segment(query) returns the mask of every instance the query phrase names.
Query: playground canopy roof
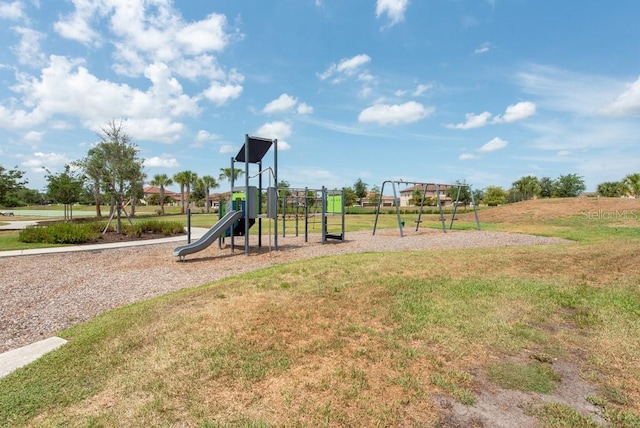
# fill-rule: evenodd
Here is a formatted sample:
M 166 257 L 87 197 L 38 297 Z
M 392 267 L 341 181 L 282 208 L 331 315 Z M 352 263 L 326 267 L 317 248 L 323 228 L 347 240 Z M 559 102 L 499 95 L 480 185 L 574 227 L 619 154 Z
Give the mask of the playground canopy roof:
M 236 162 L 245 162 L 245 160 L 250 163 L 257 163 L 261 161 L 273 144 L 273 140 L 263 138 L 247 136 L 246 141 L 236 156 L 235 159 Z M 245 157 L 245 147 L 248 143 L 248 160 Z

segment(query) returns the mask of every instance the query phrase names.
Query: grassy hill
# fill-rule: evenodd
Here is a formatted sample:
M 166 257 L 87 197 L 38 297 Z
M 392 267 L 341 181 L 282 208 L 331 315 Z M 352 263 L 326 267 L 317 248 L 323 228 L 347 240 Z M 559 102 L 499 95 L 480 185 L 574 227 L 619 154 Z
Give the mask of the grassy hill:
M 570 237 L 576 242 L 568 245 L 345 255 L 281 265 L 122 308 L 60 333 L 71 342 L 39 361 L 0 380 L 0 426 L 194 426 L 198 427 L 335 426 L 488 426 L 529 423 L 544 426 L 638 426 L 640 422 L 640 250 L 640 201 L 616 199 L 535 200 L 481 211 L 481 220 L 488 228 Z

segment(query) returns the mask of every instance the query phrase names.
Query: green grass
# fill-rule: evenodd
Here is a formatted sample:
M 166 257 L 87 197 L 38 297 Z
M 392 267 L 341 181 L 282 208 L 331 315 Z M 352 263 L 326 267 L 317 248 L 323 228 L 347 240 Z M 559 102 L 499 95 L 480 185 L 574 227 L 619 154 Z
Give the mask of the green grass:
M 546 428 L 561 427 L 584 428 L 597 428 L 601 426 L 593 420 L 579 413 L 570 407 L 559 403 L 549 403 L 534 409 L 529 412 L 531 415 L 537 417 L 541 422 L 541 426 Z M 614 425 L 619 427 L 621 425 Z
M 502 388 L 533 392 L 544 394 L 552 393 L 556 390 L 557 384 L 561 379 L 553 370 L 550 365 L 535 361 L 524 364 L 512 362 L 500 362 L 490 365 L 487 369 L 487 378 Z

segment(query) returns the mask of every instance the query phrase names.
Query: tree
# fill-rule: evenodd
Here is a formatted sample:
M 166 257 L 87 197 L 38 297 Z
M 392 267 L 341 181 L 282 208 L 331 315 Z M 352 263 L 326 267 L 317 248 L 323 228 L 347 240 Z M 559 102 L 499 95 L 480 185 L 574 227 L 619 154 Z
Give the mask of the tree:
M 457 180 L 455 186 L 451 187 L 446 190 L 446 195 L 454 202 L 457 200 L 459 204 L 462 203 L 466 210 L 467 206 L 471 203 L 471 193 L 470 186 L 466 184 L 465 180 Z
M 43 204 L 43 203 L 46 198 L 46 196 L 36 190 L 32 189 L 22 188 L 24 189 L 18 189 L 15 193 L 16 197 L 20 203 L 20 205 L 39 205 Z
M 557 178 L 555 182 L 554 196 L 559 197 L 576 197 L 587 188 L 582 177 L 576 174 L 569 174 L 567 175 L 562 175 Z
M 197 175 L 195 172 L 188 170 L 174 174 L 173 180 L 180 185 L 181 199 L 182 199 L 181 206 L 181 213 L 184 214 L 185 212 L 185 202 L 188 208 L 190 201 L 191 187 L 196 185 L 197 181 Z
M 101 190 L 104 179 L 106 163 L 103 150 L 97 148 L 93 148 L 88 151 L 87 156 L 79 161 L 74 162 L 74 164 L 82 169 L 85 175 L 90 181 L 90 193 L 92 194 L 95 206 L 97 218 L 102 216 L 101 210 L 102 198 Z
M 84 180 L 84 176 L 72 172 L 69 165 L 65 165 L 64 173 L 54 174 L 47 170 L 46 178 L 48 182 L 47 189 L 48 194 L 55 202 L 64 204 L 64 220 L 72 220 L 72 205 L 79 201 L 81 195 L 83 190 Z
M 101 175 L 101 184 L 104 194 L 109 198 L 112 214 L 117 214 L 116 232 L 121 234 L 121 211 L 127 198 L 132 196 L 132 192 L 142 176 L 142 168 L 143 160 L 138 157 L 139 150 L 136 145 L 132 143 L 131 138 L 122 130 L 122 124 L 111 120 L 99 135 L 101 141 L 94 147 L 96 159 L 103 163 L 103 169 Z
M 632 174 L 628 174 L 623 180 L 624 185 L 627 187 L 629 194 L 635 197 L 640 197 L 640 173 L 634 173 Z
M 23 171 L 19 171 L 16 165 L 15 169 L 7 170 L 4 167 L 0 166 L 0 205 L 9 207 L 16 206 L 18 199 L 15 192 L 24 188 L 28 181 L 23 179 L 25 172 Z
M 378 203 L 380 199 L 381 195 L 381 190 L 379 186 L 375 185 L 374 185 L 369 192 L 367 198 L 369 203 L 373 205 Z
M 185 199 L 186 201 L 185 193 L 185 189 L 188 182 L 189 178 L 185 171 L 177 172 L 173 177 L 173 181 L 180 186 L 181 202 L 181 214 L 185 214 Z
M 512 183 L 512 186 L 515 191 L 520 194 L 523 200 L 528 200 L 538 193 L 539 183 L 537 177 L 529 175 L 522 177 L 518 180 Z
M 344 188 L 344 192 L 345 206 L 352 206 L 356 203 L 357 199 L 357 197 L 356 193 L 353 188 L 347 187 L 348 188 Z
M 147 177 L 147 176 L 144 172 L 140 171 L 140 174 L 132 181 L 132 185 L 130 193 L 131 201 L 131 216 L 135 216 L 136 212 L 137 202 L 144 197 L 144 183 Z
M 415 207 L 419 206 L 422 202 L 422 196 L 425 192 L 421 189 L 415 189 L 411 194 L 411 199 L 409 199 L 409 204 L 413 205 Z
M 489 206 L 496 206 L 505 204 L 507 197 L 507 193 L 502 187 L 498 186 L 488 186 L 485 190 L 483 202 Z
M 165 213 L 164 209 L 165 197 L 165 191 L 166 187 L 173 184 L 173 180 L 166 174 L 156 174 L 151 181 L 150 184 L 159 188 L 160 192 L 159 198 L 159 202 L 161 210 L 161 214 L 164 215 Z
M 627 190 L 626 186 L 621 182 L 604 182 L 597 185 L 597 192 L 599 196 L 606 197 L 620 197 L 624 195 Z
M 240 169 L 234 167 L 233 172 L 230 166 L 229 168 L 222 168 L 220 169 L 219 180 L 222 181 L 231 181 L 231 177 L 233 176 L 233 182 L 237 181 L 239 177 L 243 175 L 244 172 Z
M 361 204 L 363 199 L 366 198 L 368 192 L 367 191 L 367 184 L 363 182 L 359 177 L 358 179 L 354 184 L 353 189 L 355 193 L 357 199 L 360 204 Z
M 550 198 L 554 196 L 554 190 L 556 185 L 555 181 L 549 177 L 542 177 L 538 182 L 538 196 L 542 198 Z
M 206 194 L 205 200 L 206 212 L 209 213 L 210 211 L 210 190 L 219 187 L 219 185 L 215 178 L 209 175 L 205 175 L 198 180 L 198 186 L 205 190 L 205 196 Z

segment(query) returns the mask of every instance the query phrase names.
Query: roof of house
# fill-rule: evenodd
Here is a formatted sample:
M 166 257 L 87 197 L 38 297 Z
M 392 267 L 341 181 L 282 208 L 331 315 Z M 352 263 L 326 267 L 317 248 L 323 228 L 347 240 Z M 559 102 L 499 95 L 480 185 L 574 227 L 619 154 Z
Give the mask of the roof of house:
M 155 186 L 148 186 L 143 188 L 143 193 L 146 194 L 160 194 L 160 188 Z M 164 192 L 165 196 L 169 196 L 176 197 L 174 196 L 181 197 L 180 193 L 178 193 L 165 189 Z

